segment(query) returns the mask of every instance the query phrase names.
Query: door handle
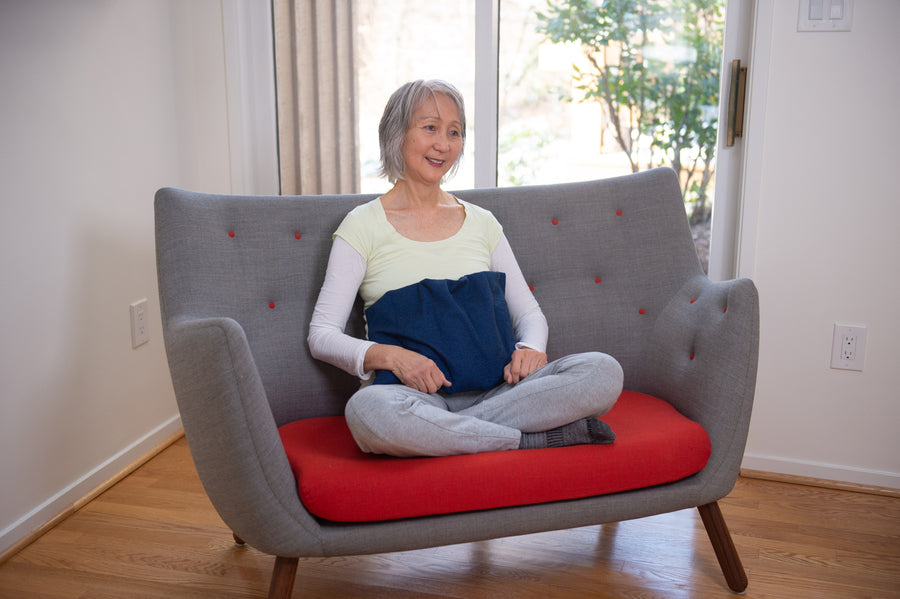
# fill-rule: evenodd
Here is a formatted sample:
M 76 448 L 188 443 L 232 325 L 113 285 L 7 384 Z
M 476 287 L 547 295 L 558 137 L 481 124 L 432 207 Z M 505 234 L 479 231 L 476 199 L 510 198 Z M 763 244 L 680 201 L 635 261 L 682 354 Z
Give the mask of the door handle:
M 742 137 L 743 132 L 746 89 L 746 85 L 747 67 L 742 67 L 739 58 L 732 61 L 730 90 L 728 104 L 726 138 L 726 146 L 730 147 L 734 145 L 736 137 Z

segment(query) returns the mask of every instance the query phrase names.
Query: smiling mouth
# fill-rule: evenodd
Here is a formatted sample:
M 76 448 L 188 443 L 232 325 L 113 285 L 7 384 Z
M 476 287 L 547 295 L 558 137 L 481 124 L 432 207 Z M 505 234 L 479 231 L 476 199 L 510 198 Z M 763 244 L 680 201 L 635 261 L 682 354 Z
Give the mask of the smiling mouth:
M 443 166 L 445 162 L 444 160 L 440 160 L 428 158 L 426 156 L 426 160 L 431 164 L 438 167 Z

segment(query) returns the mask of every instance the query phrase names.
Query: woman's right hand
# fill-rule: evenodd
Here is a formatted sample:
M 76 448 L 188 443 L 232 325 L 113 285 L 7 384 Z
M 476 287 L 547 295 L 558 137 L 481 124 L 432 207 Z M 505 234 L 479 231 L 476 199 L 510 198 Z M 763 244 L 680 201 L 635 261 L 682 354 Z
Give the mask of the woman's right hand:
M 453 385 L 447 379 L 443 373 L 432 360 L 416 352 L 397 346 L 381 344 L 375 344 L 370 347 L 365 356 L 364 366 L 367 371 L 376 370 L 390 370 L 404 385 L 422 392 L 431 394 L 437 392 L 441 387 Z

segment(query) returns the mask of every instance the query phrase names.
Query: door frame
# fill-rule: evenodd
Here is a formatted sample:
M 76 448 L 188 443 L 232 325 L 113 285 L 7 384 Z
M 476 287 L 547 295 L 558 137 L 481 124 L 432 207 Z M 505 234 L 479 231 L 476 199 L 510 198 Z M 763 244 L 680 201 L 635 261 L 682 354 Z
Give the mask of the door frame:
M 711 280 L 720 281 L 738 277 L 751 277 L 754 270 L 764 126 L 768 73 L 771 49 L 773 9 L 773 0 L 726 0 L 726 29 L 723 53 L 723 65 L 730 65 L 733 59 L 740 59 L 748 68 L 743 137 L 737 139 L 732 147 L 725 147 L 724 127 L 720 127 L 717 154 L 715 199 L 711 228 L 709 275 Z M 726 123 L 727 95 L 730 82 L 723 68 L 720 93 L 720 123 Z

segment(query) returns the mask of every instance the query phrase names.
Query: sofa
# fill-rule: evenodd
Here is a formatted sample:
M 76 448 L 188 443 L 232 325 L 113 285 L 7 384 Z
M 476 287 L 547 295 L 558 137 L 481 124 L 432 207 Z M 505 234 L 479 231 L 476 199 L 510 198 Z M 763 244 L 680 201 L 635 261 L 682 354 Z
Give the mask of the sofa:
M 758 354 L 759 316 L 757 290 L 750 279 L 711 282 L 701 269 L 682 201 L 680 181 L 673 170 L 661 168 L 630 175 L 587 182 L 457 191 L 456 196 L 491 210 L 502 224 L 526 278 L 550 323 L 549 358 L 595 349 L 616 357 L 624 369 L 624 390 L 613 410 L 603 417 L 617 435 L 615 443 L 431 458 L 398 458 L 365 454 L 356 447 L 343 419 L 343 407 L 360 381 L 311 357 L 306 341 L 309 321 L 324 275 L 333 233 L 346 213 L 373 195 L 271 196 L 216 195 L 163 187 L 155 196 L 156 247 L 161 313 L 166 350 L 176 398 L 193 460 L 209 498 L 237 539 L 275 557 L 269 597 L 290 597 L 302 558 L 392 552 L 619 521 L 697 507 L 730 590 L 742 593 L 748 581 L 717 502 L 731 491 L 739 474 L 753 402 Z M 361 306 L 347 322 L 347 331 L 361 337 L 365 332 Z

